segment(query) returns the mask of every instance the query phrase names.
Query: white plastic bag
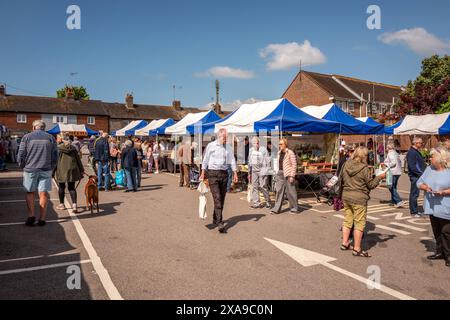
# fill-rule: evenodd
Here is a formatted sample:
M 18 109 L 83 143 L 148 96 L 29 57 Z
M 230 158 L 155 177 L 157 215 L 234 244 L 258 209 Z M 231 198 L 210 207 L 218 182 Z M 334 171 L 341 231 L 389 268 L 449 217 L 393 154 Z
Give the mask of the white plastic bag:
M 202 193 L 199 197 L 199 215 L 200 219 L 206 220 L 205 219 L 207 218 L 206 207 L 207 199 L 205 195 L 203 194 Z
M 248 203 L 251 203 L 252 199 L 253 190 L 253 186 L 254 185 L 250 184 L 248 185 L 247 198 Z
M 199 185 L 197 189 L 198 192 L 203 195 L 209 192 L 209 189 L 207 185 L 202 181 L 199 184 Z
M 199 215 L 200 219 L 206 219 L 207 217 L 206 209 L 207 199 L 205 195 L 209 192 L 209 189 L 207 185 L 202 181 L 201 181 L 198 186 L 197 190 L 200 194 L 199 199 Z

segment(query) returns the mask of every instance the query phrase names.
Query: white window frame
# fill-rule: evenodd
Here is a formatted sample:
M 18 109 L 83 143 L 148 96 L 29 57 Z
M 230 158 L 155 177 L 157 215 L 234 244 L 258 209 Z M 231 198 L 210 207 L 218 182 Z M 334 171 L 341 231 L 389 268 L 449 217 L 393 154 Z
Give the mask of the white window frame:
M 19 123 L 26 124 L 27 122 L 27 115 L 25 114 L 17 114 L 16 120 L 18 124 Z
M 54 115 L 53 118 L 53 123 L 56 124 L 67 124 L 68 122 L 68 117 L 63 115 Z M 63 121 L 60 121 L 61 120 Z
M 95 116 L 88 116 L 87 119 L 87 124 L 90 125 L 95 125 Z M 90 121 L 91 120 L 93 121 Z

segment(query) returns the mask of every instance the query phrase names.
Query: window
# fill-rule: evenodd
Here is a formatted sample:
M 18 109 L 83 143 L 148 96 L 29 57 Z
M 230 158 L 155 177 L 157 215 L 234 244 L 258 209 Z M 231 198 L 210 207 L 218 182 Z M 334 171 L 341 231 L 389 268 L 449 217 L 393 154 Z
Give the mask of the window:
M 355 103 L 353 102 L 349 102 L 348 105 L 348 111 L 349 113 L 353 113 L 355 110 Z
M 371 113 L 376 115 L 377 114 L 379 113 L 379 104 L 377 103 L 372 103 Z
M 55 116 L 53 116 L 53 123 L 57 124 L 61 123 L 62 124 L 67 124 L 68 120 L 67 122 L 67 116 L 57 115 Z
M 347 112 L 347 102 L 343 101 L 337 101 L 336 103 L 340 108 L 341 109 L 345 112 Z
M 87 124 L 90 125 L 95 125 L 95 117 L 93 116 L 88 116 L 87 119 Z
M 25 114 L 17 114 L 17 123 L 27 123 L 27 115 Z

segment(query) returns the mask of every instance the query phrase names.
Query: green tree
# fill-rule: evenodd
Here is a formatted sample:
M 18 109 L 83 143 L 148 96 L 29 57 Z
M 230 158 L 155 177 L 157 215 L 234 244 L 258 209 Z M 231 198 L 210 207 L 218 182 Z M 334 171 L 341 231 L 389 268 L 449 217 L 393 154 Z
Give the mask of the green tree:
M 66 85 L 65 87 L 58 90 L 57 91 L 57 97 L 60 98 L 66 98 L 66 94 L 68 90 L 72 90 L 73 94 L 73 98 L 76 100 L 89 100 L 90 98 L 89 94 L 87 92 L 86 88 L 82 86 L 76 87 L 78 86 L 70 86 Z
M 450 96 L 448 100 L 446 103 L 442 104 L 440 108 L 438 109 L 436 113 L 439 114 L 450 112 Z
M 407 86 L 405 92 L 400 95 L 400 98 L 395 107 L 396 112 L 395 117 L 402 117 L 409 114 L 425 114 L 441 112 L 450 97 L 450 56 L 446 55 L 442 57 L 434 55 L 422 61 L 422 70 L 419 76 L 413 81 L 409 81 Z

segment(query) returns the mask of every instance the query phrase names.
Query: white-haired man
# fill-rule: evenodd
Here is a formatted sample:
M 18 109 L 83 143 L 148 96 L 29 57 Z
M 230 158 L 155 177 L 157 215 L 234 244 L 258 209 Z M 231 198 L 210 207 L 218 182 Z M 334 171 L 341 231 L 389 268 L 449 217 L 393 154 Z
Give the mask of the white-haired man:
M 209 186 L 214 200 L 214 205 L 213 224 L 218 227 L 219 232 L 223 233 L 227 232 L 223 223 L 223 218 L 222 214 L 224 205 L 227 188 L 228 179 L 227 166 L 230 164 L 233 172 L 233 180 L 235 184 L 238 180 L 236 163 L 231 146 L 227 145 L 227 131 L 221 128 L 217 134 L 217 138 L 214 142 L 209 143 L 205 151 L 202 166 L 202 172 L 200 178 L 202 181 L 206 176 L 209 182 Z
M 249 151 L 249 156 L 248 161 L 250 169 L 250 177 L 253 189 L 252 198 L 252 202 L 251 208 L 256 209 L 261 207 L 260 198 L 259 194 L 262 192 L 266 201 L 266 208 L 271 209 L 271 204 L 268 187 L 268 171 L 270 168 L 270 157 L 266 148 L 260 145 L 260 141 L 258 137 L 252 137 L 252 147 Z
M 46 217 L 48 201 L 48 194 L 52 189 L 52 174 L 53 170 L 56 166 L 57 160 L 57 147 L 56 142 L 53 136 L 45 132 L 46 123 L 41 120 L 37 120 L 32 123 L 33 128 L 33 132 L 24 136 L 20 144 L 18 155 L 19 166 L 24 170 L 23 175 L 23 185 L 27 193 L 26 198 L 28 209 L 28 218 L 26 222 L 27 226 L 35 226 L 35 192 L 39 191 L 40 217 L 38 223 L 39 226 L 44 226 L 46 223 Z

